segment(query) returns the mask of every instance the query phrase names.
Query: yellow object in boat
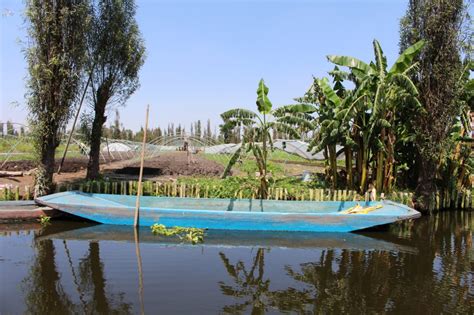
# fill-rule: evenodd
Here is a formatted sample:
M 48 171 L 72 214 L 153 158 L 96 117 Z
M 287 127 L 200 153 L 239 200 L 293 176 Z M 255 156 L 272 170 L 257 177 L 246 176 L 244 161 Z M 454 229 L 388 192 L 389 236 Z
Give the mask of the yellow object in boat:
M 364 208 L 358 204 L 357 205 L 346 210 L 341 212 L 341 213 L 346 214 L 366 214 L 372 211 L 379 209 L 383 207 L 384 206 L 379 204 L 379 205 L 367 207 Z

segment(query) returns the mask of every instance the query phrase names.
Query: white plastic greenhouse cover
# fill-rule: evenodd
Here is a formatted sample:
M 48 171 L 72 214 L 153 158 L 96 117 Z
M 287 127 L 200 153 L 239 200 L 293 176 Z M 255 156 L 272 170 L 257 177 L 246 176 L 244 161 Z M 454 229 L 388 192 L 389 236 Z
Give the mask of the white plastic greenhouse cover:
M 289 153 L 297 155 L 309 160 L 324 160 L 324 156 L 322 151 L 317 153 L 313 154 L 307 151 L 309 144 L 305 142 L 297 140 L 289 140 L 277 139 L 279 140 L 274 140 L 273 145 L 275 149 L 279 149 Z M 204 153 L 215 154 L 231 154 L 235 153 L 238 148 L 240 148 L 241 144 L 221 144 L 204 148 Z M 336 145 L 336 150 L 339 151 L 342 147 Z M 339 159 L 343 158 L 343 153 L 337 158 Z
M 123 143 L 116 142 L 114 143 L 110 143 L 107 149 L 107 145 L 103 147 L 102 151 L 105 152 L 109 151 L 114 152 L 126 152 L 134 150 L 135 149 L 130 147 L 130 146 Z
M 204 153 L 209 154 L 232 154 L 236 152 L 241 146 L 240 142 L 239 144 L 221 144 L 213 146 L 207 147 L 204 149 Z
M 282 150 L 289 153 L 295 154 L 309 160 L 323 160 L 324 156 L 322 152 L 319 152 L 315 154 L 308 152 L 308 143 L 302 141 L 296 140 L 274 140 L 273 144 L 274 148 Z

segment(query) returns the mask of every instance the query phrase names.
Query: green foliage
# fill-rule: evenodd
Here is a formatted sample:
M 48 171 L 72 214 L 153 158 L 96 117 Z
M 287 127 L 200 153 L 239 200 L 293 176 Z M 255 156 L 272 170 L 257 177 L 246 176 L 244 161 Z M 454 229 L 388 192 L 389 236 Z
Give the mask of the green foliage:
M 413 122 L 415 129 L 416 155 L 418 175 L 416 180 L 417 186 L 417 204 L 423 211 L 431 211 L 433 202 L 433 191 L 440 187 L 446 187 L 453 169 L 449 167 L 447 172 L 443 171 L 444 166 L 452 156 L 452 150 L 457 147 L 450 136 L 460 114 L 459 100 L 462 96 L 462 89 L 459 88 L 463 70 L 461 55 L 464 53 L 469 63 L 472 50 L 472 22 L 467 9 L 468 5 L 461 0 L 444 1 L 440 0 L 426 1 L 418 1 L 410 0 L 406 14 L 400 22 L 400 48 L 403 49 L 421 40 L 427 42 L 420 55 L 413 59 L 419 63 L 411 76 L 419 92 L 419 99 L 425 110 L 414 117 Z M 463 34 L 464 28 L 469 29 L 468 34 Z M 465 159 L 459 159 L 461 165 Z M 442 173 L 449 175 L 447 179 Z M 467 46 L 468 50 L 464 51 Z
M 211 178 L 180 178 L 178 181 L 179 184 L 184 183 L 188 186 L 199 185 L 202 191 L 205 187 L 209 187 L 207 198 L 239 198 L 241 195 L 243 199 L 252 198 L 257 198 L 259 197 L 257 193 L 260 185 L 259 179 L 254 177 L 237 177 L 233 176 L 225 179 Z M 300 177 L 293 177 L 269 178 L 268 180 L 269 188 L 280 188 L 288 190 L 288 199 L 296 199 L 296 193 L 307 193 L 307 190 L 311 188 L 328 188 L 322 177 L 314 176 L 312 181 L 308 182 L 302 182 Z
M 270 114 L 272 109 L 272 104 L 269 99 L 268 96 L 268 91 L 269 91 L 268 87 L 264 84 L 264 80 L 262 79 L 261 79 L 258 86 L 257 93 L 258 97 L 256 102 L 258 109 L 261 114 Z
M 259 83 L 257 91 L 257 107 L 261 116 L 249 110 L 237 108 L 222 113 L 221 116 L 224 122 L 221 126 L 222 132 L 228 133 L 230 130 L 244 128 L 244 134 L 242 140 L 242 147 L 234 153 L 226 167 L 223 178 L 229 175 L 230 171 L 237 161 L 241 160 L 243 154 L 251 153 L 255 158 L 257 167 L 260 174 L 260 183 L 259 194 L 262 199 L 266 198 L 268 191 L 268 154 L 272 147 L 272 140 L 271 131 L 277 131 L 298 136 L 297 132 L 294 129 L 295 121 L 285 121 L 277 115 L 276 119 L 269 121 L 267 115 L 271 115 L 275 113 L 272 109 L 272 105 L 268 97 L 268 87 L 266 87 L 262 78 Z
M 413 60 L 425 45 L 424 41 L 418 42 L 404 50 L 390 70 L 387 70 L 387 61 L 379 41 L 373 40 L 374 61 L 369 64 L 353 57 L 329 55 L 328 60 L 340 66 L 347 67 L 350 72 L 341 71 L 337 66 L 329 73 L 333 78 L 334 83 L 332 86 L 327 78 L 314 79 L 313 85 L 303 98 L 296 99 L 302 103 L 312 103 L 316 116 L 306 116 L 305 120 L 310 120 L 314 126 L 314 134 L 309 149 L 317 153 L 323 149 L 327 159 L 327 180 L 332 183 L 333 190 L 341 182 L 345 182 L 351 189 L 353 184 L 357 184 L 361 192 L 365 192 L 370 174 L 375 182 L 378 190 L 388 192 L 392 189 L 394 176 L 392 171 L 396 165 L 394 148 L 398 140 L 409 141 L 409 137 L 402 137 L 411 126 L 409 115 L 422 108 L 417 98 L 418 90 L 407 73 L 416 67 Z M 339 179 L 336 146 L 343 146 L 346 158 L 344 180 Z M 354 90 L 347 90 L 342 82 L 346 80 L 351 80 L 356 85 Z M 356 173 L 353 172 L 353 158 L 356 163 Z
M 41 225 L 45 226 L 50 224 L 50 221 L 51 217 L 44 215 L 40 215 L 39 219 L 37 220 L 39 221 Z
M 54 170 L 54 156 L 55 150 L 59 144 L 60 131 L 66 124 L 70 116 L 81 82 L 81 76 L 85 58 L 86 31 L 89 24 L 87 13 L 88 9 L 88 1 L 79 1 L 27 0 L 26 5 L 26 18 L 28 23 L 29 47 L 24 51 L 28 64 L 27 103 L 29 111 L 29 118 L 33 126 L 34 143 L 38 161 L 38 173 L 36 177 L 35 195 L 47 194 L 53 189 L 52 177 Z
M 193 244 L 204 243 L 204 229 L 195 228 L 177 227 L 168 228 L 161 224 L 155 223 L 150 227 L 153 234 L 165 236 L 177 236 L 181 240 L 190 242 Z
M 112 106 L 124 105 L 126 101 L 136 90 L 139 86 L 138 73 L 144 62 L 145 48 L 135 17 L 136 9 L 135 0 L 111 1 L 107 0 L 95 0 L 90 11 L 91 26 L 88 32 L 88 56 L 87 71 L 90 77 L 90 98 L 92 107 L 94 111 L 94 118 L 92 123 L 90 145 L 90 161 L 88 165 L 87 175 L 88 179 L 95 179 L 99 174 L 99 167 L 100 147 L 103 125 L 106 121 L 106 109 Z

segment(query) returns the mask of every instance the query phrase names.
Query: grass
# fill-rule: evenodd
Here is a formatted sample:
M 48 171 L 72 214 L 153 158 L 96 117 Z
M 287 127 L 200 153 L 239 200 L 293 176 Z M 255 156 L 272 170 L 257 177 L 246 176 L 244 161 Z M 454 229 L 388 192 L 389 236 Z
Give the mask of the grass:
M 31 160 L 35 159 L 34 153 L 34 149 L 33 144 L 31 138 L 25 137 L 0 137 L 0 162 L 3 162 L 8 156 L 8 161 Z M 66 157 L 71 158 L 78 158 L 85 156 L 81 153 L 80 148 L 77 144 L 71 143 L 68 149 Z M 61 158 L 65 147 L 65 143 L 61 143 L 56 150 L 56 158 Z M 11 156 L 9 154 L 11 150 Z
M 307 170 L 314 173 L 319 173 L 324 172 L 323 168 L 325 165 L 324 161 L 311 161 L 294 154 L 288 153 L 284 151 L 276 149 L 268 155 L 268 169 L 274 178 L 280 178 L 290 176 L 299 173 L 300 175 L 303 171 Z M 258 169 L 254 158 L 251 154 L 247 154 L 240 162 L 236 163 L 233 169 L 235 175 L 241 175 L 254 176 Z M 231 157 L 231 154 L 203 154 L 202 156 L 207 159 L 218 163 L 225 167 L 228 163 Z M 343 165 L 345 161 L 341 161 Z

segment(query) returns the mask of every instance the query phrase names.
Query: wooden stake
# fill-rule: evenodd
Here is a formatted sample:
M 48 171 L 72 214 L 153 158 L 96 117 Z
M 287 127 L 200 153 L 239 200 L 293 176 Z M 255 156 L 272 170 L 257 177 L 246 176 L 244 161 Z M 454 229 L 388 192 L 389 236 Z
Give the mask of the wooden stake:
M 143 171 L 144 163 L 144 159 L 146 143 L 146 138 L 148 126 L 149 109 L 149 105 L 147 106 L 146 115 L 145 128 L 144 130 L 142 146 L 141 159 L 139 177 L 137 193 L 135 212 L 134 223 L 134 227 L 138 227 L 140 200 L 140 196 L 142 184 Z
M 143 277 L 142 260 L 140 251 L 139 238 L 139 231 L 138 229 L 134 229 L 135 248 L 136 252 L 137 261 L 138 267 L 139 287 L 139 291 L 140 309 L 141 313 L 139 314 L 145 314 L 144 309 L 144 292 Z

